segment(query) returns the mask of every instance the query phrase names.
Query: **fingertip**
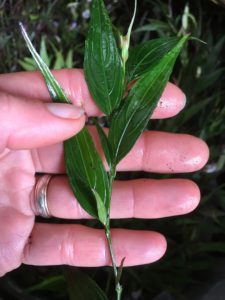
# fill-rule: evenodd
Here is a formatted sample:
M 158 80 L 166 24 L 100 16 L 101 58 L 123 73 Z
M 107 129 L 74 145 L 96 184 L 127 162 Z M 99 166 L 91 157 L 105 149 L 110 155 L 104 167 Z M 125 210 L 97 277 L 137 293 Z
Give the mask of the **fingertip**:
M 149 132 L 145 132 L 136 144 L 134 148 L 124 160 L 124 164 L 131 164 L 132 156 L 136 155 L 136 159 L 135 162 L 137 162 L 139 156 L 139 164 L 141 163 L 143 170 L 154 172 L 167 173 L 187 173 L 200 170 L 206 163 L 209 157 L 209 150 L 207 145 L 204 141 L 197 137 L 187 134 L 170 133 L 155 131 L 151 131 Z
M 176 115 L 185 107 L 186 101 L 186 97 L 182 90 L 177 86 L 169 82 L 168 82 L 166 86 L 155 110 L 152 116 L 153 119 L 157 119 L 157 118 L 161 119 L 168 118 L 172 117 Z
M 189 153 L 190 154 L 185 163 L 188 169 L 189 169 L 188 172 L 191 172 L 201 170 L 206 164 L 209 158 L 210 153 L 209 152 L 209 148 L 205 141 L 197 137 L 190 135 L 185 135 L 187 136 L 187 140 L 189 140 L 189 145 L 187 144 L 188 149 Z
M 131 266 L 147 264 L 152 263 L 158 260 L 165 254 L 167 247 L 167 243 L 165 237 L 161 234 L 157 232 L 148 231 L 130 230 L 121 230 L 116 231 L 112 230 L 113 245 L 115 250 L 116 256 L 116 260 L 118 267 L 121 261 L 125 256 L 124 266 Z
M 86 120 L 86 116 L 84 115 L 82 115 L 79 119 L 73 120 L 72 118 L 71 122 L 73 125 L 72 127 L 70 132 L 68 132 L 68 138 L 69 138 L 77 134 L 82 130 L 85 125 Z M 74 130 L 71 130 L 73 129 L 74 127 Z M 64 138 L 63 140 L 65 140 Z
M 61 140 L 64 140 L 76 134 L 84 127 L 86 119 L 84 108 L 64 103 L 47 103 L 45 104 L 44 104 L 46 108 L 51 114 L 54 118 L 53 122 L 60 125 L 61 122 L 61 126 L 66 126 L 66 130 L 63 130 L 62 132 L 64 136 L 61 137 Z
M 205 141 L 200 139 L 199 142 L 199 146 L 202 154 L 201 156 L 202 158 L 199 164 L 199 169 L 201 169 L 205 166 L 209 159 L 210 153 L 209 148 L 206 142 Z
M 174 208 L 174 214 L 172 215 L 181 215 L 189 213 L 196 209 L 199 204 L 201 196 L 200 191 L 200 190 L 197 184 L 191 180 L 187 179 L 174 179 L 172 180 L 176 180 L 177 188 L 177 194 L 181 196 L 177 198 L 176 206 Z M 179 193 L 179 185 L 181 189 Z
M 159 260 L 163 257 L 166 252 L 167 248 L 167 243 L 166 239 L 161 233 L 155 232 L 149 232 L 148 235 L 148 237 L 146 237 L 146 247 L 145 264 L 152 263 L 153 263 Z

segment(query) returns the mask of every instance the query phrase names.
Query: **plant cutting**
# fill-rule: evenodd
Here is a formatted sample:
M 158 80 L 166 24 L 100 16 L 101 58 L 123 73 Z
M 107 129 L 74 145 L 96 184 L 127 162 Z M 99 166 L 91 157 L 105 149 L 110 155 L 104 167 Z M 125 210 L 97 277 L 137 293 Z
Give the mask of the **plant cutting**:
M 122 292 L 121 277 L 123 264 L 126 257 L 122 260 L 119 267 L 117 267 L 110 232 L 110 207 L 113 183 L 116 176 L 116 168 L 119 162 L 126 156 L 146 127 L 169 78 L 176 60 L 183 46 L 187 40 L 189 36 L 160 38 L 148 41 L 129 50 L 130 46 L 130 38 L 136 10 L 136 0 L 134 14 L 126 35 L 124 36 L 112 26 L 108 13 L 102 0 L 93 0 L 88 35 L 85 43 L 84 66 L 85 77 L 91 94 L 97 105 L 105 115 L 108 126 L 107 133 L 102 127 L 96 117 L 95 124 L 108 167 L 106 169 L 97 150 L 87 127 L 85 127 L 76 135 L 64 142 L 64 153 L 67 175 L 75 197 L 82 207 L 86 211 L 93 217 L 99 220 L 104 228 L 114 273 L 117 300 L 121 299 Z M 70 100 L 51 73 L 49 69 L 34 48 L 22 24 L 20 24 L 21 31 L 28 47 L 44 78 L 50 94 L 53 101 L 71 104 Z

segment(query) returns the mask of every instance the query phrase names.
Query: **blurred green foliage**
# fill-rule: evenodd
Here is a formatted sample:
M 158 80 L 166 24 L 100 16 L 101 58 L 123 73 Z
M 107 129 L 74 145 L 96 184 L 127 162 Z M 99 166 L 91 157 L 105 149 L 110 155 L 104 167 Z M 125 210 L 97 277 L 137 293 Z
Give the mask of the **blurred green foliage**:
M 194 212 L 186 216 L 156 220 L 125 220 L 112 222 L 115 227 L 157 230 L 165 235 L 168 241 L 168 248 L 166 256 L 158 262 L 150 265 L 125 269 L 123 277 L 125 290 L 123 299 L 186 300 L 224 299 L 225 273 L 225 108 L 224 104 L 225 94 L 225 9 L 215 4 L 224 1 L 185 1 L 139 0 L 137 17 L 135 23 L 132 44 L 139 43 L 148 39 L 160 36 L 180 35 L 187 33 L 205 42 L 192 41 L 184 50 L 175 70 L 172 81 L 179 85 L 187 95 L 186 109 L 177 117 L 166 120 L 152 121 L 149 128 L 153 129 L 193 134 L 204 139 L 210 147 L 210 159 L 205 169 L 193 174 L 181 174 L 180 177 L 193 179 L 200 187 L 202 194 L 201 204 Z M 12 72 L 34 67 L 28 56 L 28 51 L 18 29 L 18 22 L 23 21 L 37 49 L 41 49 L 43 55 L 51 68 L 74 67 L 82 67 L 84 41 L 89 19 L 90 1 L 36 1 L 10 0 L 0 2 L 0 73 Z M 72 297 L 63 267 L 35 267 L 23 266 L 0 279 L 0 299 L 27 299 L 31 300 L 58 299 L 77 299 Z M 126 32 L 132 13 L 131 0 L 106 1 L 114 23 L 119 26 L 122 32 Z M 109 294 L 114 286 L 107 267 L 99 269 L 85 269 Z M 124 178 L 148 177 L 161 178 L 166 176 L 153 174 L 134 173 L 120 175 Z M 110 279 L 105 283 L 105 277 Z

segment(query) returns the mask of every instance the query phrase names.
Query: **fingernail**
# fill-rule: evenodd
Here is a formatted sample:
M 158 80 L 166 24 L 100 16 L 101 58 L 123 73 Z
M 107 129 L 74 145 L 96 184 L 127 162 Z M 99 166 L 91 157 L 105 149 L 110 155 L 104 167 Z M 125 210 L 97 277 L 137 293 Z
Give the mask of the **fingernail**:
M 67 119 L 77 119 L 84 115 L 84 109 L 80 107 L 77 107 L 73 105 L 60 103 L 47 103 L 46 106 L 49 111 L 55 116 Z

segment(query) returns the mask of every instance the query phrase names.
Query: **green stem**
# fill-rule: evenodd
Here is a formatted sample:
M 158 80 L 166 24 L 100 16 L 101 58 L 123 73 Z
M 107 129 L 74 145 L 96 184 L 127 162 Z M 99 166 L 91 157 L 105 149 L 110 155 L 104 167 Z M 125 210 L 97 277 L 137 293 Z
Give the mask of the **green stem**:
M 108 213 L 108 218 L 107 223 L 105 227 L 105 232 L 107 240 L 109 250 L 112 264 L 113 269 L 114 273 L 115 283 L 115 288 L 117 295 L 117 300 L 121 300 L 122 291 L 122 287 L 119 281 L 118 274 L 118 270 L 116 264 L 115 257 L 112 245 L 111 235 L 110 228 L 110 207 Z M 110 169 L 109 176 L 110 192 L 110 196 L 111 198 L 112 191 L 112 187 L 113 183 L 116 173 L 116 166 L 112 164 L 111 168 Z
M 106 228 L 105 226 L 105 231 L 108 244 L 111 260 L 114 273 L 114 277 L 117 278 L 118 273 L 116 265 L 115 258 L 112 246 L 111 236 L 110 232 L 110 228 L 107 226 Z
M 114 273 L 115 281 L 115 288 L 117 295 L 117 300 L 121 300 L 122 290 L 122 286 L 119 281 L 118 278 L 118 270 L 117 270 L 115 258 L 113 249 L 112 245 L 111 236 L 110 230 L 109 223 L 108 224 L 105 228 L 105 231 L 108 244 L 111 260 Z

